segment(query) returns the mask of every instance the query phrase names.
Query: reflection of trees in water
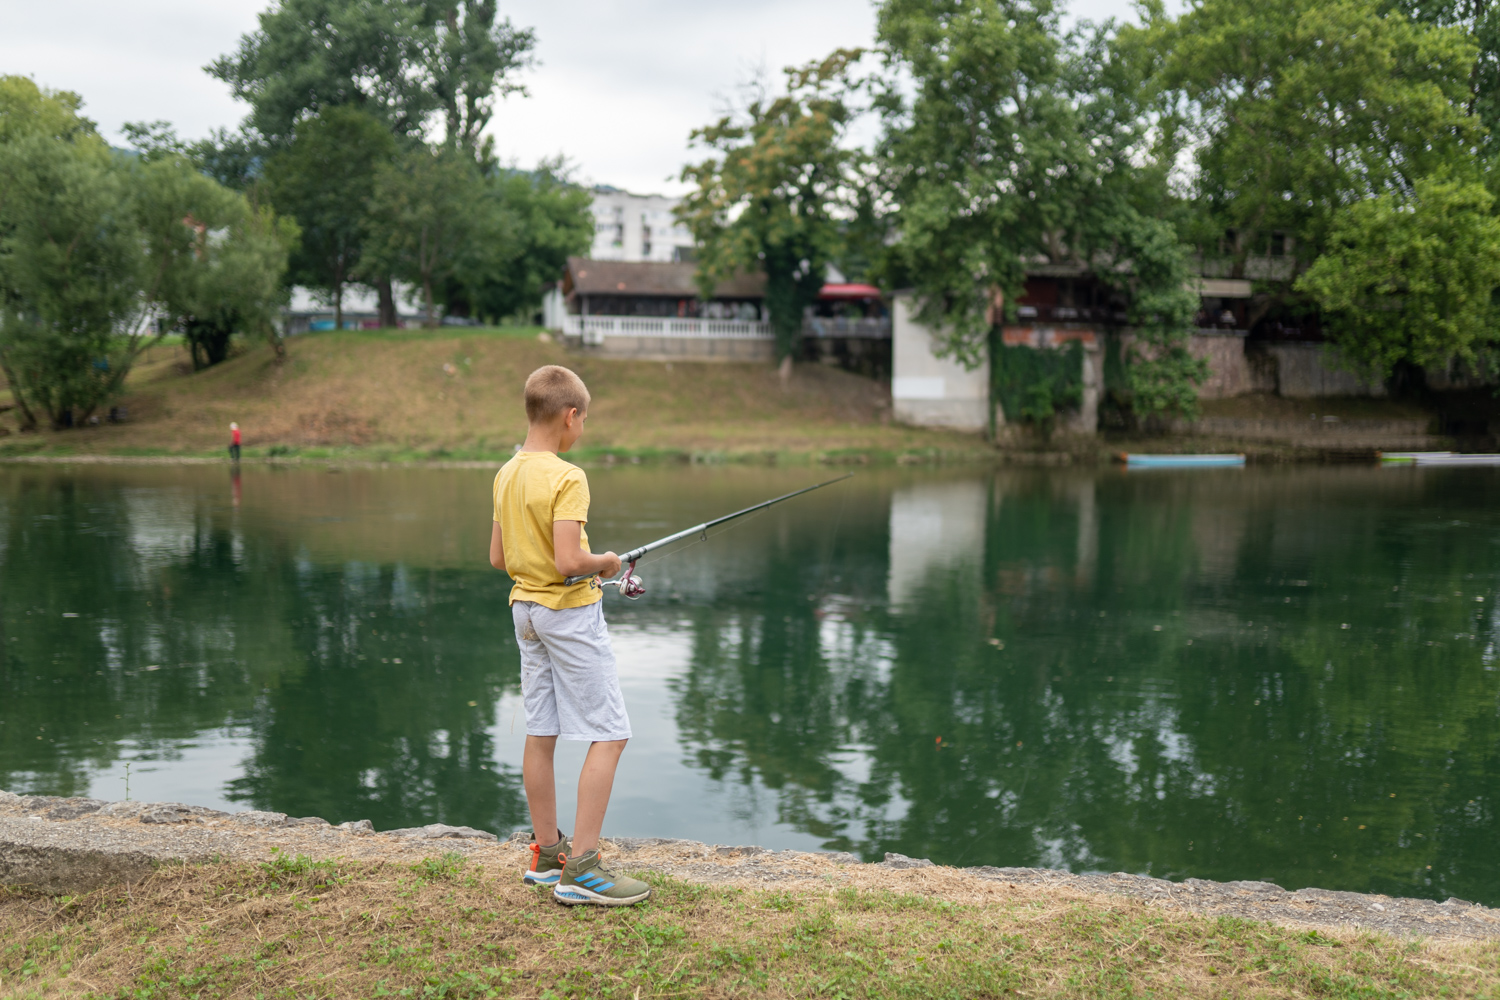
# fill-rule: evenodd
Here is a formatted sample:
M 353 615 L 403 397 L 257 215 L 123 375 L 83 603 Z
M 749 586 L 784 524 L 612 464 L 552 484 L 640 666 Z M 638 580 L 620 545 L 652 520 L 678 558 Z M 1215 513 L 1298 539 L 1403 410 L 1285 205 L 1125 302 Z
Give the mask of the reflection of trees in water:
M 982 550 L 925 567 L 919 581 L 904 581 L 899 608 L 862 607 L 868 600 L 806 602 L 793 553 L 769 560 L 755 600 L 723 601 L 696 614 L 692 669 L 676 682 L 679 727 L 690 761 L 718 779 L 761 782 L 778 792 L 780 819 L 872 858 L 889 849 L 954 863 L 1040 865 L 1253 879 L 1500 900 L 1492 852 L 1500 778 L 1497 674 L 1482 652 L 1495 639 L 1476 595 L 1494 598 L 1489 553 L 1472 532 L 1428 529 L 1414 509 L 1439 508 L 1433 523 L 1484 519 L 1484 495 L 1437 483 L 1293 480 L 1255 496 L 1239 496 L 1219 482 L 1174 478 L 1089 481 L 1085 500 L 1053 479 L 999 479 L 984 517 Z M 847 546 L 885 544 L 874 531 Z
M 42 573 L 0 573 L 0 607 L 6 648 L 0 672 L 0 787 L 56 794 L 80 794 L 90 771 L 110 766 L 124 744 L 134 745 L 133 758 L 168 758 L 204 731 L 248 730 L 254 748 L 241 777 L 230 784 L 233 796 L 261 808 L 394 825 L 442 820 L 506 830 L 524 816 L 517 774 L 490 766 L 489 717 L 497 696 L 519 680 L 513 647 L 478 625 L 503 604 L 503 581 L 489 575 L 350 564 L 335 570 L 311 565 L 273 532 L 240 530 L 232 513 L 199 494 L 84 485 L 67 477 L 15 476 L 0 495 L 0 565 L 54 568 Z

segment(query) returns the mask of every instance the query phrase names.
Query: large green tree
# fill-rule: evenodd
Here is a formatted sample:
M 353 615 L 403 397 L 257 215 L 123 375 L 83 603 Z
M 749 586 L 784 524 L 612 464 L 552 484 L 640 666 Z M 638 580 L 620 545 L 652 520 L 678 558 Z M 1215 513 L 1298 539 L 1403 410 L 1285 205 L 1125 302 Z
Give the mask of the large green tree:
M 382 165 L 393 162 L 399 152 L 395 138 L 377 119 L 350 106 L 334 106 L 296 124 L 294 140 L 266 163 L 264 179 L 265 193 L 277 210 L 296 218 L 303 236 L 291 262 L 291 278 L 298 283 L 326 291 L 334 306 L 336 327 L 343 328 L 343 293 L 359 266 L 369 231 L 370 202 L 374 193 L 376 176 Z
M 428 90 L 442 117 L 445 143 L 488 158 L 489 142 L 481 143 L 481 134 L 492 117 L 496 99 L 511 93 L 524 93 L 524 87 L 513 78 L 518 71 L 530 65 L 535 36 L 531 29 L 516 29 L 508 19 L 498 19 L 497 0 L 429 0 L 421 5 L 420 29 L 413 35 Z
M 859 50 L 838 50 L 824 60 L 787 71 L 786 94 L 777 97 L 757 96 L 742 111 L 691 133 L 693 140 L 718 154 L 682 170 L 682 179 L 697 185 L 677 210 L 700 244 L 698 278 L 704 299 L 712 296 L 715 285 L 735 273 L 763 271 L 767 282 L 765 300 L 776 337 L 778 358 L 792 358 L 800 342 L 803 310 L 818 298 L 829 262 L 839 250 L 842 220 L 851 216 L 862 184 L 862 153 L 847 141 L 847 131 L 854 117 L 849 90 L 852 70 L 862 54 Z
M 78 114 L 77 95 L 47 93 L 28 80 L 0 77 L 0 353 L 0 361 L 25 425 L 35 427 L 40 414 L 61 427 L 76 413 L 86 417 L 120 391 L 139 353 L 168 330 L 192 332 L 191 321 L 214 316 L 230 328 L 276 337 L 270 321 L 281 295 L 280 280 L 294 228 L 195 170 L 183 157 L 169 152 L 135 160 L 113 153 Z
M 1196 238 L 1207 257 L 1224 256 L 1230 276 L 1262 279 L 1278 297 L 1287 295 L 1296 272 L 1323 254 L 1340 213 L 1350 204 L 1394 192 L 1410 197 L 1418 179 L 1469 157 L 1483 130 L 1467 107 L 1476 48 L 1463 29 L 1416 22 L 1376 0 L 1201 0 L 1175 21 L 1159 16 L 1144 28 L 1162 53 L 1156 83 L 1179 100 L 1195 153 Z M 1252 273 L 1250 259 L 1267 254 L 1276 231 L 1293 239 L 1292 262 L 1275 271 Z
M 484 210 L 492 214 L 492 221 L 483 228 L 491 237 L 472 241 L 450 285 L 449 307 L 461 297 L 470 315 L 499 321 L 536 310 L 545 283 L 556 280 L 570 256 L 585 254 L 592 242 L 594 230 L 590 193 L 569 180 L 561 161 L 545 161 L 534 171 L 498 170 L 486 178 Z
M 1324 311 L 1326 326 L 1345 358 L 1371 377 L 1388 377 L 1399 362 L 1445 367 L 1454 357 L 1473 364 L 1500 340 L 1494 294 L 1500 286 L 1500 221 L 1493 212 L 1494 198 L 1482 183 L 1439 178 L 1418 179 L 1412 198 L 1392 193 L 1351 205 L 1336 218 L 1327 250 L 1298 281 L 1297 288 L 1313 297 Z
M 919 319 L 943 333 L 946 348 L 968 364 L 984 357 L 999 305 L 1012 316 L 1025 285 L 1027 268 L 1039 264 L 1081 267 L 1117 289 L 1138 334 L 1130 371 L 1131 405 L 1139 415 L 1168 410 L 1192 413 L 1204 367 L 1185 350 L 1197 301 L 1182 286 L 1189 273 L 1187 249 L 1174 235 L 1168 182 L 1177 133 L 1160 127 L 1163 115 L 1148 103 L 1144 80 L 1150 68 L 1149 52 L 1116 46 L 1112 26 L 1086 27 L 1067 35 L 1051 2 L 888 0 L 879 7 L 877 31 L 887 68 L 877 103 L 886 125 L 878 151 L 896 235 L 883 266 L 889 284 L 914 288 Z
M 442 124 L 441 144 L 491 166 L 491 143 L 480 138 L 499 96 L 523 90 L 515 76 L 530 63 L 535 34 L 499 16 L 496 0 L 280 0 L 259 17 L 259 29 L 243 36 L 237 49 L 206 68 L 252 107 L 239 136 L 222 135 L 193 149 L 195 161 L 216 176 L 242 170 L 245 185 L 269 151 L 295 143 L 300 122 L 335 107 L 351 107 L 380 121 L 404 149 L 413 149 L 429 138 L 436 122 Z M 392 274 L 375 274 L 367 263 L 362 279 L 378 291 L 381 325 L 396 325 Z M 327 231 L 314 220 L 308 231 Z
M 1484 137 L 1485 146 L 1492 152 L 1500 124 L 1500 5 L 1479 0 L 1396 0 L 1394 6 L 1413 21 L 1445 27 L 1457 27 L 1467 34 L 1476 51 L 1476 56 L 1469 73 L 1469 94 L 1467 109 L 1478 117 L 1489 132 Z
M 1079 134 L 1075 111 L 1061 90 L 1063 67 L 1058 14 L 1050 3 L 1000 3 L 993 0 L 889 0 L 878 8 L 877 35 L 888 71 L 878 105 L 886 123 L 880 149 L 885 184 L 891 191 L 899 240 L 892 252 L 896 281 L 915 288 L 918 318 L 947 334 L 949 347 L 966 362 L 978 362 L 986 346 L 997 290 L 1007 303 L 1019 297 L 1025 281 L 1025 257 L 1041 249 L 1047 230 L 1068 202 L 1053 195 L 1054 183 L 1086 149 L 1069 150 L 1069 139 Z
M 378 170 L 372 199 L 370 239 L 362 268 L 371 273 L 393 275 L 421 289 L 428 327 L 438 325 L 435 292 L 457 273 L 474 246 L 503 237 L 493 205 L 486 197 L 484 178 L 472 160 L 458 151 L 417 147 Z
M 30 134 L 0 144 L 0 361 L 26 428 L 33 428 L 44 414 L 55 428 L 67 423 L 76 409 L 88 415 L 103 401 L 141 347 L 146 335 L 139 292 L 145 274 L 138 229 L 131 211 L 128 173 L 91 132 L 72 140 Z
M 444 143 L 474 150 L 497 97 L 519 89 L 513 75 L 529 63 L 535 35 L 500 17 L 494 0 L 282 0 L 259 16 L 259 29 L 242 37 L 237 51 L 214 62 L 207 70 L 252 107 L 246 125 L 272 147 L 292 142 L 298 120 L 333 106 L 351 105 L 381 120 L 396 135 L 415 143 L 427 137 L 432 116 L 439 117 L 445 130 Z
M 170 156 L 146 162 L 132 170 L 133 199 L 147 273 L 140 295 L 151 304 L 152 320 L 158 329 L 182 331 L 197 369 L 224 361 L 232 333 L 267 339 L 279 358 L 283 347 L 275 326 L 276 312 L 286 299 L 282 284 L 290 249 L 297 244 L 298 230 L 291 218 L 278 217 L 269 206 L 254 206 L 242 195 L 205 176 L 186 157 Z

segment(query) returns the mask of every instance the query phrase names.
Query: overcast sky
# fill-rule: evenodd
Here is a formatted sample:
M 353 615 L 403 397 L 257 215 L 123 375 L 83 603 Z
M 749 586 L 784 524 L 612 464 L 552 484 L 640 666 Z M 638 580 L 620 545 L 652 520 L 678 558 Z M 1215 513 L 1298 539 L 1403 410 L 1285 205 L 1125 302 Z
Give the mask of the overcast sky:
M 531 96 L 507 98 L 490 125 L 500 157 L 528 167 L 544 156 L 563 154 L 575 165 L 577 179 L 644 192 L 680 192 L 677 174 L 690 156 L 687 133 L 710 120 L 723 101 L 762 66 L 778 80 L 781 67 L 810 61 L 837 47 L 869 45 L 873 32 L 873 3 L 861 0 L 501 0 L 501 12 L 518 25 L 536 28 L 539 65 L 523 77 Z M 0 0 L 0 74 L 28 75 L 47 88 L 76 90 L 108 139 L 120 144 L 119 127 L 126 121 L 168 119 L 187 138 L 199 138 L 215 127 L 237 125 L 247 110 L 201 67 L 234 49 L 241 34 L 254 30 L 265 0 Z M 1071 14 L 1094 19 L 1130 16 L 1130 0 L 1073 0 Z

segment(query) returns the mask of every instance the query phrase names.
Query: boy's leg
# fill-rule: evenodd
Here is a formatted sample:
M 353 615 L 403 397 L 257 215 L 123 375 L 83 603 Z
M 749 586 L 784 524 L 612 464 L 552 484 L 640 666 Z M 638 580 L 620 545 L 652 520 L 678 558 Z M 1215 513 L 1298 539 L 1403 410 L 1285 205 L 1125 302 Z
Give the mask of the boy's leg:
M 628 740 L 618 740 L 592 743 L 580 773 L 578 788 L 578 804 L 573 842 L 575 856 L 582 856 L 596 849 L 619 760 Z M 555 817 L 555 798 L 552 811 Z M 551 775 L 549 755 L 549 780 Z
M 523 760 L 523 779 L 534 835 L 539 845 L 550 846 L 560 839 L 560 830 L 557 823 L 557 814 L 554 769 L 554 754 L 557 736 L 527 736 L 525 741 Z

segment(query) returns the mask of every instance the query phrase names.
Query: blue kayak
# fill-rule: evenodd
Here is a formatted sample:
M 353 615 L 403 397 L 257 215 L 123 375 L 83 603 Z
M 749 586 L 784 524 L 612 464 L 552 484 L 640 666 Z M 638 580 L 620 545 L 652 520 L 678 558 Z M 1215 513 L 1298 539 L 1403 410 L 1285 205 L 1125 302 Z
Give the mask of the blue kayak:
M 1128 467 L 1157 468 L 1242 467 L 1246 461 L 1244 454 L 1149 454 L 1125 453 L 1121 455 Z

